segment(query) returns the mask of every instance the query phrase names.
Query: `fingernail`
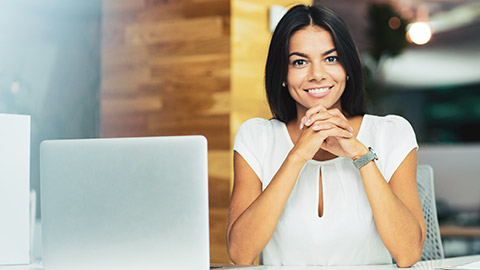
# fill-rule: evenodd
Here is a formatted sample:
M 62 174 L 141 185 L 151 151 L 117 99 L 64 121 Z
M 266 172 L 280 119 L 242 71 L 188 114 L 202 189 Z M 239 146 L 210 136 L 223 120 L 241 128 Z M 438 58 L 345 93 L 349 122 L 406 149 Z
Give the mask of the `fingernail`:
M 310 123 L 312 123 L 310 119 L 308 119 L 305 124 L 306 125 L 308 126 L 312 124 Z
M 349 127 L 349 129 L 352 133 L 354 129 L 353 128 L 353 127 Z
M 351 133 L 349 133 L 350 137 L 353 137 L 353 134 Z
M 320 130 L 320 127 L 318 126 L 313 126 L 312 129 L 316 131 Z

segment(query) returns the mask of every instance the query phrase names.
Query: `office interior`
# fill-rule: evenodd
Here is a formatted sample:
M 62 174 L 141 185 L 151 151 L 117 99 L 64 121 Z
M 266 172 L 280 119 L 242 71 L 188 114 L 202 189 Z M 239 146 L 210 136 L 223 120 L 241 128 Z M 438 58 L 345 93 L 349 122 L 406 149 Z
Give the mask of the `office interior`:
M 348 24 L 358 45 L 368 77 L 366 88 L 370 113 L 378 114 L 397 114 L 409 119 L 416 132 L 419 146 L 419 163 L 431 165 L 434 170 L 438 217 L 446 257 L 480 254 L 480 106 L 480 2 L 476 0 L 327 0 L 323 1 L 259 0 L 50 0 L 44 1 L 9 0 L 0 2 L 0 113 L 31 114 L 31 188 L 41 195 L 39 180 L 39 143 L 46 139 L 97 138 L 203 134 L 208 139 L 209 155 L 210 255 L 212 262 L 229 263 L 225 242 L 225 229 L 229 196 L 232 184 L 232 143 L 237 130 L 244 121 L 253 117 L 271 118 L 264 93 L 263 72 L 271 30 L 270 19 L 272 7 L 291 7 L 292 3 L 323 4 L 337 12 Z M 412 30 L 415 22 L 421 22 L 419 41 Z M 37 220 L 41 220 L 40 209 L 37 202 Z

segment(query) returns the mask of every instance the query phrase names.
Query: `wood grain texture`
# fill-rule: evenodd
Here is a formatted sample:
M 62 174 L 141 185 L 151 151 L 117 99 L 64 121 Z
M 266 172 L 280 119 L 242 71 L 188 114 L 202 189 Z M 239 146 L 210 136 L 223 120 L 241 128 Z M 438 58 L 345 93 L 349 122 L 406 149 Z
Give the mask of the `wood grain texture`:
M 209 148 L 210 236 L 212 262 L 229 263 L 225 245 L 225 227 L 230 188 L 231 163 L 230 124 L 230 1 L 226 0 L 103 0 L 102 75 L 101 106 L 101 136 L 108 137 L 178 135 L 202 134 L 207 137 Z

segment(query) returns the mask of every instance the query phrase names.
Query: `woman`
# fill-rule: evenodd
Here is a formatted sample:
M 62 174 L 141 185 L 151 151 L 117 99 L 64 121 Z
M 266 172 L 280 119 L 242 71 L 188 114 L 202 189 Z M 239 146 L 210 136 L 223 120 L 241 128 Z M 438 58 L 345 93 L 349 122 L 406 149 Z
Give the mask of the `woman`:
M 265 81 L 268 100 L 274 118 L 270 120 L 257 118 L 248 120 L 239 128 L 234 145 L 234 185 L 231 198 L 227 228 L 227 246 L 230 259 L 237 264 L 251 264 L 261 252 L 260 263 L 278 265 L 350 265 L 391 263 L 392 256 L 400 267 L 409 267 L 420 259 L 425 236 L 425 224 L 416 185 L 417 145 L 413 129 L 405 119 L 393 115 L 382 117 L 365 114 L 362 69 L 357 49 L 343 21 L 328 8 L 299 5 L 289 10 L 279 23 L 272 37 L 266 65 Z

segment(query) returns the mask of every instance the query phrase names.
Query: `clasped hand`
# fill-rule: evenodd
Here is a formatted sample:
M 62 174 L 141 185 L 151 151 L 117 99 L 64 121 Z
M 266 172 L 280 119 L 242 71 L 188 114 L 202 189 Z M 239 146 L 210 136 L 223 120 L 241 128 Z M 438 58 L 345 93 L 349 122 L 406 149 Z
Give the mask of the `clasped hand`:
M 296 146 L 297 149 L 305 159 L 312 159 L 318 151 L 320 149 L 327 151 L 334 155 L 351 158 L 353 159 L 359 156 L 364 152 L 368 151 L 366 147 L 360 142 L 356 138 L 353 134 L 354 129 L 349 123 L 348 119 L 344 116 L 340 110 L 336 109 L 332 109 L 328 110 L 320 105 L 311 108 L 307 111 L 300 124 L 301 134 L 297 141 Z

